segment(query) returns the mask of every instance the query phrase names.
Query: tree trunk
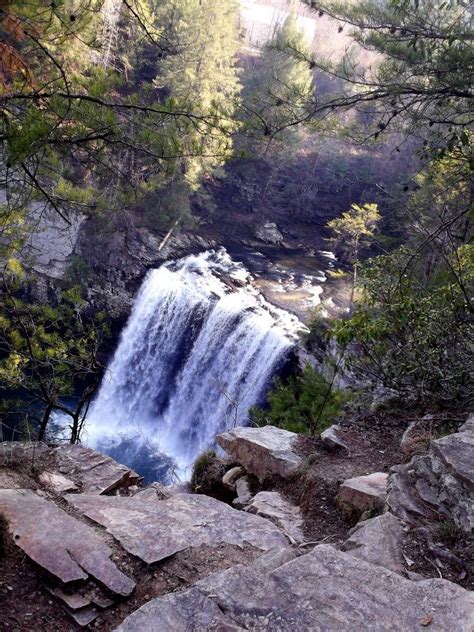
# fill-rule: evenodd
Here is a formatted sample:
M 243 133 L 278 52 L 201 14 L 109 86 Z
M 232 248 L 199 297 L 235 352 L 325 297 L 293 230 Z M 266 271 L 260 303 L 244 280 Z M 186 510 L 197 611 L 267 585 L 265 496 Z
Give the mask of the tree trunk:
M 49 402 L 43 414 L 38 434 L 38 441 L 43 441 L 51 413 L 53 409 L 53 402 Z

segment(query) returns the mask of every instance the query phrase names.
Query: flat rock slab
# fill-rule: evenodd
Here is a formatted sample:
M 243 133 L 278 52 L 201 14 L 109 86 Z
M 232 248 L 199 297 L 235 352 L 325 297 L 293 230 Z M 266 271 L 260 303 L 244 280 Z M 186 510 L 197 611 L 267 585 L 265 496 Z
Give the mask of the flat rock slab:
M 374 509 L 381 510 L 384 508 L 387 489 L 388 474 L 379 472 L 372 474 L 348 479 L 340 486 L 336 501 L 344 512 L 350 514 L 360 515 L 366 511 Z
M 432 449 L 434 454 L 438 456 L 451 472 L 455 478 L 460 479 L 472 491 L 474 491 L 474 431 L 469 430 L 469 426 L 467 426 L 467 430 L 462 432 L 445 436 L 432 442 Z
M 127 551 L 149 564 L 159 561 L 187 548 L 203 545 L 219 545 L 223 543 L 240 546 L 248 544 L 265 551 L 275 547 L 285 546 L 288 542 L 281 532 L 268 520 L 236 510 L 215 499 L 202 495 L 179 494 L 164 500 L 137 497 L 112 497 L 87 494 L 75 495 L 66 496 L 67 501 L 86 516 L 106 528 L 121 544 Z
M 420 632 L 428 628 L 434 632 L 470 632 L 474 623 L 472 594 L 459 586 L 444 580 L 429 580 L 413 582 L 379 566 L 375 566 L 326 545 L 320 545 L 310 553 L 291 559 L 292 552 L 273 552 L 263 556 L 249 566 L 235 566 L 225 571 L 211 575 L 187 591 L 170 594 L 150 601 L 126 619 L 115 632 L 182 632 L 220 630 L 251 630 L 255 632 Z
M 112 551 L 94 530 L 66 513 L 52 502 L 46 500 L 30 490 L 0 490 L 0 514 L 5 516 L 16 545 L 22 549 L 28 557 L 64 583 L 86 579 L 91 576 L 114 593 L 125 596 L 131 594 L 135 586 L 134 582 L 120 571 L 110 559 Z
M 304 541 L 304 537 L 302 529 L 303 521 L 299 507 L 293 505 L 282 497 L 280 493 L 272 491 L 262 491 L 255 495 L 248 506 L 244 509 L 248 512 L 270 520 L 280 528 L 293 544 L 299 544 Z
M 405 570 L 402 553 L 403 523 L 391 513 L 388 512 L 374 518 L 358 523 L 342 546 L 343 550 L 358 558 L 376 565 L 382 566 L 400 574 Z
M 268 476 L 277 475 L 284 477 L 290 476 L 302 464 L 302 459 L 297 453 L 295 449 L 298 439 L 297 434 L 272 426 L 266 426 L 259 428 L 239 427 L 217 436 L 216 441 L 229 455 L 239 463 L 250 473 L 258 477 L 261 482 Z
M 92 449 L 81 445 L 64 445 L 54 449 L 58 465 L 59 473 L 68 477 L 79 483 L 84 493 L 107 494 L 119 488 L 128 487 L 137 483 L 140 479 L 139 475 L 125 466 L 118 463 L 110 457 L 99 453 Z
M 63 475 L 58 473 L 48 472 L 50 471 L 44 471 L 39 475 L 38 479 L 41 484 L 49 489 L 55 493 L 59 494 L 63 494 L 69 492 L 78 491 L 77 485 L 72 481 Z

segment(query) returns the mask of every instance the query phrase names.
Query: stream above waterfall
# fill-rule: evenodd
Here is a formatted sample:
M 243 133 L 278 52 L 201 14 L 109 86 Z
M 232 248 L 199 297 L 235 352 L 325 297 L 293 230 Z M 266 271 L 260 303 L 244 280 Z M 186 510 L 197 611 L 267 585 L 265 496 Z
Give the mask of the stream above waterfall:
M 189 478 L 192 464 L 198 455 L 213 444 L 215 435 L 229 427 L 247 424 L 249 407 L 263 402 L 268 385 L 285 363 L 303 325 L 296 316 L 269 303 L 254 285 L 254 279 L 242 264 L 234 262 L 223 248 L 169 262 L 148 272 L 135 299 L 132 311 L 88 416 L 82 440 L 135 469 L 147 479 L 169 481 Z

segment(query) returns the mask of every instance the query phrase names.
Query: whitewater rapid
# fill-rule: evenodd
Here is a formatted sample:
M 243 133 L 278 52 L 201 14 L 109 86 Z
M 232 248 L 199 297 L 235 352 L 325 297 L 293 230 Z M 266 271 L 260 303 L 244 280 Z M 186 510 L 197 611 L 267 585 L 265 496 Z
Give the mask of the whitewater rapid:
M 285 361 L 303 325 L 296 317 L 269 304 L 249 282 L 251 276 L 242 265 L 231 260 L 226 251 L 221 249 L 187 257 L 164 265 L 148 273 L 135 300 L 132 312 L 88 416 L 83 441 L 132 466 L 152 467 L 155 459 L 161 462 L 161 477 L 170 480 L 172 472 L 179 478 L 189 478 L 192 463 L 199 454 L 212 445 L 216 434 L 230 427 L 247 424 L 249 407 L 261 401 L 273 377 Z

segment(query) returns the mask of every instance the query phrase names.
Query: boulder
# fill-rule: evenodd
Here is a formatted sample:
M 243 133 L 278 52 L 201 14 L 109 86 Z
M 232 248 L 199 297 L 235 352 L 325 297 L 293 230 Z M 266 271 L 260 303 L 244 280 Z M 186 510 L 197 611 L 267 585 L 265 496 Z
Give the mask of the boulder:
M 113 459 L 83 445 L 63 445 L 54 449 L 60 474 L 66 475 L 80 485 L 83 492 L 87 493 L 106 494 L 121 488 L 132 486 L 141 480 L 138 474 L 125 466 L 118 463 Z
M 388 474 L 380 472 L 376 472 L 369 475 L 347 479 L 340 487 L 336 499 L 337 504 L 346 515 L 360 517 L 364 512 L 372 510 L 380 511 L 384 510 L 386 494 Z
M 400 574 L 405 570 L 402 553 L 403 523 L 391 513 L 387 512 L 379 516 L 359 523 L 351 530 L 349 538 L 341 545 L 343 550 L 358 558 L 379 566 L 382 566 Z
M 336 449 L 340 448 L 344 449 L 349 452 L 349 449 L 346 443 L 341 439 L 340 434 L 340 425 L 332 425 L 321 433 L 320 438 L 323 443 L 330 449 Z
M 85 580 L 92 577 L 114 593 L 125 596 L 130 595 L 134 589 L 135 583 L 120 571 L 110 559 L 112 551 L 93 528 L 72 517 L 53 503 L 42 498 L 31 490 L 0 490 L 0 512 L 6 519 L 16 545 L 23 550 L 28 557 L 63 583 Z
M 249 512 L 270 520 L 279 527 L 282 532 L 286 535 L 292 544 L 299 544 L 304 541 L 304 537 L 302 529 L 303 523 L 303 519 L 299 507 L 293 505 L 282 497 L 280 493 L 273 491 L 262 491 L 255 495 L 245 510 Z
M 195 584 L 193 588 L 153 599 L 125 619 L 115 632 L 177 632 L 223 630 L 251 630 L 255 632 L 325 632 L 329 631 L 348 632 L 395 632 L 420 631 L 429 625 L 431 630 L 439 632 L 470 632 L 474 623 L 472 596 L 468 591 L 448 581 L 435 579 L 413 582 L 379 566 L 373 565 L 327 545 L 319 545 L 307 554 L 297 557 L 293 551 L 273 551 L 261 557 L 248 566 L 237 565 L 225 571 L 213 574 Z
M 393 467 L 389 478 L 387 502 L 392 512 L 406 522 L 415 523 L 421 518 L 432 520 L 446 519 L 451 521 L 469 534 L 474 528 L 474 432 L 471 428 L 470 422 L 466 422 L 458 432 L 432 441 L 427 454 L 414 456 L 409 463 Z
M 246 471 L 255 475 L 261 481 L 270 476 L 275 475 L 287 477 L 294 473 L 302 463 L 302 458 L 296 453 L 296 446 L 298 439 L 297 434 L 272 426 L 265 426 L 260 428 L 238 427 L 217 436 L 216 441 L 230 456 L 244 467 Z
M 236 510 L 224 503 L 203 495 L 179 494 L 164 500 L 138 497 L 100 496 L 92 494 L 73 494 L 65 497 L 68 502 L 87 517 L 106 528 L 109 533 L 114 536 L 127 551 L 149 564 L 157 562 L 185 549 L 202 545 L 218 546 L 223 543 L 239 546 L 250 545 L 263 551 L 288 544 L 286 539 L 276 527 L 265 519 Z
M 232 504 L 238 509 L 243 509 L 247 505 L 248 505 L 252 498 L 251 485 L 251 481 L 249 476 L 243 476 L 236 481 L 236 488 L 237 498 L 233 500 Z
M 257 228 L 255 232 L 255 236 L 260 240 L 266 243 L 278 244 L 283 242 L 284 238 L 281 232 L 276 223 L 272 222 L 266 222 L 266 223 Z
M 55 493 L 59 494 L 63 494 L 69 492 L 78 491 L 77 485 L 72 481 L 63 475 L 59 473 L 53 473 L 48 471 L 44 471 L 39 475 L 38 479 L 41 484 L 49 489 Z
M 240 467 L 241 466 L 236 466 L 227 471 L 224 475 L 222 481 L 224 486 L 230 490 L 234 491 L 236 487 L 236 480 L 244 476 L 245 472 L 244 468 Z

